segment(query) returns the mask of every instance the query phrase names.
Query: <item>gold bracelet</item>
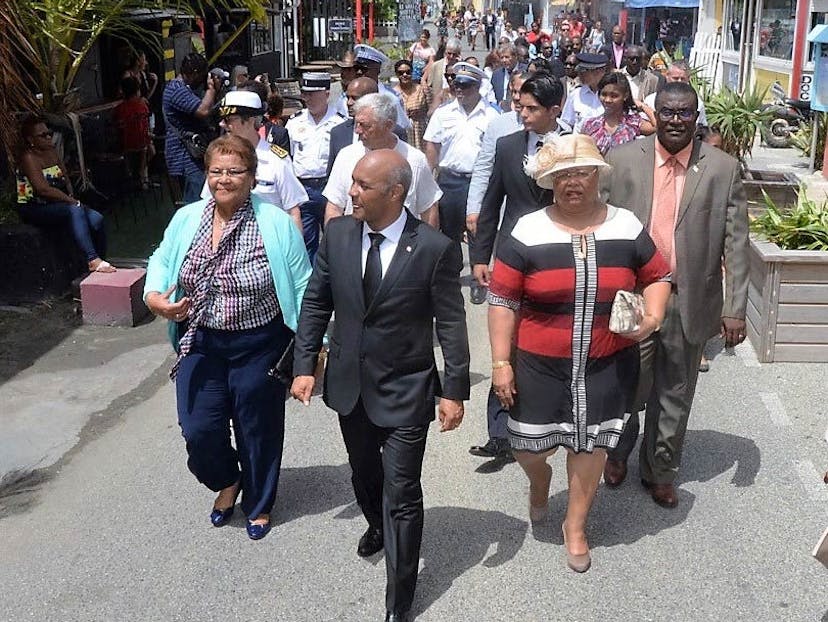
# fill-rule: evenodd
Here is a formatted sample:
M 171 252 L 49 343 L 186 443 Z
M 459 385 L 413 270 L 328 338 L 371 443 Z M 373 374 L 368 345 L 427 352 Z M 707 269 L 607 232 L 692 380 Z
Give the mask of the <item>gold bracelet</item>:
M 497 360 L 492 362 L 492 369 L 498 369 L 511 366 L 511 362 L 508 360 Z

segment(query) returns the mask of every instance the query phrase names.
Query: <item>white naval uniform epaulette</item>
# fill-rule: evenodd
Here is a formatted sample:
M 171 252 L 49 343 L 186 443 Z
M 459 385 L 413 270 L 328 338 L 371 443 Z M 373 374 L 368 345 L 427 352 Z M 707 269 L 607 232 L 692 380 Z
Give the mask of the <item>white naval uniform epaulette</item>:
M 325 115 L 317 124 L 306 108 L 289 118 L 285 126 L 289 134 L 294 171 L 298 179 L 320 179 L 326 176 L 330 145 L 330 130 L 334 127 L 345 121 L 345 117 L 329 103 Z
M 258 161 L 255 178 L 256 184 L 252 192 L 268 203 L 287 211 L 308 201 L 308 196 L 305 189 L 296 177 L 287 151 L 277 145 L 272 145 L 261 137 L 255 150 Z M 209 198 L 211 194 L 206 181 L 201 194 L 201 198 Z

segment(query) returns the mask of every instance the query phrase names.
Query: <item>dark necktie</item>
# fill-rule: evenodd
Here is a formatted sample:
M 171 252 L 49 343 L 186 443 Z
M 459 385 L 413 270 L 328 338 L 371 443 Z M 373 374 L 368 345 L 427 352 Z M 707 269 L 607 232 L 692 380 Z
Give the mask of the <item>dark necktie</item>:
M 382 277 L 382 267 L 379 248 L 385 237 L 380 233 L 368 233 L 371 245 L 368 251 L 365 270 L 363 278 L 363 288 L 366 306 L 370 305 L 381 283 Z
M 541 149 L 541 148 L 543 145 L 544 144 L 542 140 L 538 140 L 536 144 L 536 151 Z

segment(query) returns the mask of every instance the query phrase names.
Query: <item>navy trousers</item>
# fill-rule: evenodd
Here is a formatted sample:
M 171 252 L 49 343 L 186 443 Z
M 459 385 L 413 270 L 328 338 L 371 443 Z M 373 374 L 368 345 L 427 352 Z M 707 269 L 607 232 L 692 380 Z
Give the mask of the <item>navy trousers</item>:
M 440 229 L 445 235 L 459 244 L 462 240 L 465 229 L 466 207 L 468 197 L 471 174 L 455 173 L 447 169 L 440 169 L 437 180 L 439 188 L 443 191 L 443 195 L 439 202 L 439 209 Z
M 315 179 L 313 180 L 300 180 L 309 197 L 309 201 L 300 206 L 304 240 L 311 264 L 313 266 L 315 255 L 319 246 L 320 237 L 327 200 L 321 193 L 327 180 L 323 179 Z
M 267 374 L 283 353 L 291 338 L 291 331 L 278 319 L 265 326 L 249 330 L 227 331 L 202 328 L 197 329 L 192 350 L 181 362 L 176 378 L 178 420 L 187 448 L 189 469 L 200 482 L 215 492 L 241 481 L 241 506 L 244 513 L 251 520 L 262 514 L 269 514 L 274 504 L 278 485 L 284 438 L 285 386 Z M 235 438 L 236 448 L 231 441 L 231 421 Z
M 488 395 L 487 406 L 487 415 L 488 435 L 490 439 L 505 439 L 508 437 L 507 426 L 509 411 L 503 408 L 492 387 L 491 387 Z

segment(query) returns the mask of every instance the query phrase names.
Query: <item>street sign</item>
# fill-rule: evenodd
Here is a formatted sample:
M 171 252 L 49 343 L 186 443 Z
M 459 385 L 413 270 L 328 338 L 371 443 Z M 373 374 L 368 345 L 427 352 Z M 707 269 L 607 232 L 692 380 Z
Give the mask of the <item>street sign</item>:
M 330 18 L 328 21 L 328 29 L 330 33 L 350 33 L 354 31 L 353 19 L 349 18 Z

